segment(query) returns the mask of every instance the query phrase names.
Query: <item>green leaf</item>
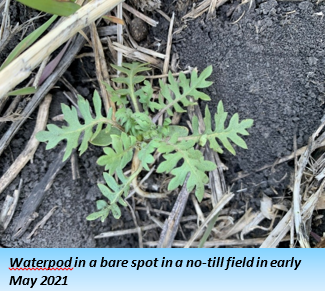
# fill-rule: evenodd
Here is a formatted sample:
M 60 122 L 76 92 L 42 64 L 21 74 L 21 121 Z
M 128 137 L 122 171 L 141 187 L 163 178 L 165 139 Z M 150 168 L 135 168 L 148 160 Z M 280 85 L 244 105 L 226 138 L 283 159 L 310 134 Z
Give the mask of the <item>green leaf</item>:
M 111 206 L 111 210 L 113 215 L 115 219 L 119 219 L 121 216 L 121 211 L 118 205 L 116 204 L 112 204 Z
M 231 144 L 230 141 L 239 146 L 247 150 L 246 142 L 237 134 L 240 134 L 246 136 L 250 134 L 246 130 L 253 125 L 253 119 L 247 119 L 239 122 L 239 116 L 237 113 L 232 116 L 230 120 L 229 124 L 227 128 L 225 128 L 225 122 L 227 118 L 228 113 L 224 111 L 223 104 L 221 100 L 218 105 L 217 113 L 215 115 L 215 128 L 213 131 L 212 126 L 211 115 L 208 107 L 206 107 L 205 112 L 205 116 L 204 120 L 205 126 L 205 131 L 203 135 L 199 136 L 199 143 L 204 144 L 208 139 L 210 148 L 220 153 L 224 153 L 220 145 L 217 140 L 219 140 L 224 147 L 230 152 L 235 155 L 236 154 L 235 150 Z M 193 122 L 191 127 L 196 128 L 194 132 L 198 133 L 198 124 Z
M 25 5 L 38 10 L 48 13 L 61 16 L 68 16 L 76 12 L 76 11 L 81 7 L 73 2 L 75 1 L 65 0 L 18 0 L 16 1 L 20 2 Z
M 62 104 L 62 111 L 64 115 L 64 120 L 69 124 L 61 128 L 55 125 L 51 124 L 47 126 L 48 131 L 41 131 L 36 136 L 37 139 L 42 142 L 48 142 L 46 149 L 53 149 L 61 140 L 67 140 L 67 145 L 65 154 L 63 160 L 69 158 L 73 150 L 77 148 L 79 143 L 78 141 L 82 133 L 83 135 L 79 151 L 81 156 L 88 148 L 88 144 L 94 136 L 98 135 L 104 123 L 113 124 L 111 120 L 111 111 L 108 118 L 104 118 L 101 113 L 102 103 L 99 94 L 95 90 L 93 100 L 96 116 L 92 118 L 89 102 L 81 96 L 78 97 L 78 107 L 84 120 L 83 124 L 80 123 L 77 111 L 75 107 L 70 108 L 66 105 Z M 92 132 L 94 127 L 96 127 L 96 131 Z M 106 129 L 110 128 L 109 124 Z
M 137 96 L 135 92 L 134 86 L 139 83 L 143 82 L 145 80 L 145 76 L 137 76 L 137 74 L 150 70 L 150 68 L 145 66 L 147 65 L 136 62 L 135 62 L 131 64 L 124 63 L 120 66 L 112 65 L 113 68 L 122 73 L 126 75 L 127 76 L 121 76 L 117 78 L 113 78 L 112 80 L 117 83 L 121 84 L 125 84 L 127 88 L 126 89 L 122 89 L 116 90 L 115 94 L 120 95 L 122 98 L 126 98 L 122 96 L 124 96 L 128 95 L 132 101 L 134 108 L 135 106 L 135 111 L 139 112 Z M 121 101 L 123 102 L 129 102 L 125 99 L 121 99 L 125 101 Z M 114 100 L 116 100 L 116 95 L 115 96 Z
M 8 93 L 8 96 L 12 96 L 25 95 L 33 94 L 37 92 L 37 89 L 34 87 L 27 87 L 25 88 L 19 89 L 12 91 Z
M 97 220 L 95 219 L 101 218 L 101 221 L 104 222 L 106 218 L 107 218 L 109 214 L 109 210 L 108 208 L 104 208 L 103 210 L 96 212 L 95 212 L 91 214 L 86 217 L 87 220 L 90 221 Z
M 98 200 L 96 203 L 97 209 L 100 210 L 108 206 L 107 202 L 104 200 Z
M 171 109 L 173 107 L 175 111 L 180 113 L 186 111 L 182 108 L 195 104 L 194 102 L 190 102 L 187 97 L 192 97 L 196 101 L 200 100 L 209 101 L 210 97 L 204 93 L 197 90 L 198 89 L 206 88 L 212 84 L 212 82 L 205 80 L 210 76 L 212 72 L 212 67 L 210 66 L 202 72 L 200 77 L 194 69 L 191 74 L 191 78 L 187 79 L 184 73 L 180 73 L 179 77 L 179 81 L 177 82 L 170 71 L 168 78 L 169 83 L 165 84 L 162 80 L 159 81 L 162 96 L 167 100 L 167 103 L 164 107 L 163 112 L 166 111 L 170 115 L 174 114 Z
M 0 68 L 0 71 L 4 69 L 6 67 L 24 51 L 34 43 L 49 27 L 57 18 L 57 17 L 58 16 L 54 15 L 46 22 L 22 40 L 14 49 L 9 55 Z
M 112 135 L 116 135 L 120 136 L 122 132 L 118 129 L 114 127 L 113 126 L 110 130 L 110 127 L 103 129 L 99 132 L 97 136 L 92 139 L 91 139 L 90 143 L 97 146 L 107 146 L 111 144 L 112 142 Z
M 103 82 L 104 86 L 105 84 L 106 89 L 110 96 L 112 102 L 113 102 L 118 106 L 125 106 L 130 103 L 129 102 L 127 98 L 128 90 L 122 89 L 115 90 L 107 83 Z
M 186 126 L 180 126 L 173 125 L 169 126 L 169 133 L 168 131 L 169 136 L 171 136 L 175 134 L 176 132 L 179 137 L 184 137 L 188 136 L 189 132 L 188 128 L 184 127 Z
M 163 105 L 160 99 L 160 103 L 158 103 L 152 100 L 154 96 L 153 95 L 153 89 L 151 83 L 148 81 L 144 81 L 144 86 L 136 92 L 135 91 L 135 95 L 139 97 L 139 102 L 142 103 L 143 109 L 148 113 L 149 108 L 152 112 L 153 112 L 161 110 L 163 107 L 164 109 L 164 103 Z
M 150 170 L 148 165 L 153 163 L 155 160 L 152 154 L 156 149 L 154 142 L 150 142 L 149 144 L 143 143 L 142 142 L 141 149 L 138 154 L 138 157 L 141 162 L 142 167 L 148 171 Z
M 198 200 L 201 201 L 204 195 L 204 187 L 209 181 L 209 179 L 205 172 L 214 170 L 217 166 L 213 163 L 205 160 L 201 152 L 194 149 L 195 141 L 185 141 L 177 142 L 177 136 L 171 138 L 168 142 L 158 142 L 158 152 L 165 153 L 163 156 L 165 161 L 160 164 L 157 170 L 158 174 L 164 172 L 173 174 L 174 178 L 170 182 L 168 186 L 168 190 L 173 190 L 184 184 L 187 174 L 190 173 L 189 179 L 187 183 L 187 189 L 190 193 L 195 187 L 195 194 Z M 182 161 L 181 165 L 177 167 L 177 165 Z
M 114 78 L 113 81 L 121 84 L 125 84 L 129 87 L 131 87 L 138 83 L 144 82 L 145 78 L 144 76 L 136 76 L 137 74 L 150 70 L 150 67 L 146 67 L 146 64 L 142 64 L 138 62 L 134 62 L 130 64 L 127 63 L 123 63 L 122 66 L 112 65 L 114 64 L 111 65 L 114 69 L 123 73 L 127 76 L 125 77 L 121 76 L 121 77 Z
M 139 173 L 136 173 L 127 179 L 124 175 L 120 169 L 117 172 L 118 177 L 122 184 L 118 184 L 112 176 L 107 173 L 103 174 L 106 184 L 97 184 L 102 194 L 109 200 L 110 204 L 106 203 L 106 201 L 101 200 L 97 201 L 97 209 L 101 211 L 93 213 L 87 217 L 87 220 L 94 220 L 100 218 L 104 221 L 111 211 L 115 219 L 119 219 L 121 215 L 121 211 L 118 203 L 124 207 L 128 206 L 122 197 L 126 197 L 129 191 L 129 186 L 132 181 L 137 175 Z
M 97 162 L 100 166 L 104 166 L 105 170 L 109 170 L 109 175 L 113 175 L 117 169 L 121 170 L 132 160 L 133 154 L 133 150 L 136 144 L 137 139 L 133 136 L 128 136 L 126 133 L 122 132 L 121 136 L 111 135 L 112 141 L 112 148 L 108 147 L 104 148 L 105 155 L 100 157 Z
M 152 121 L 148 114 L 139 112 L 132 113 L 134 112 L 128 108 L 120 108 L 116 113 L 116 118 L 125 129 L 125 132 L 138 138 L 142 137 L 148 139 L 153 136 L 157 135 L 157 127 Z

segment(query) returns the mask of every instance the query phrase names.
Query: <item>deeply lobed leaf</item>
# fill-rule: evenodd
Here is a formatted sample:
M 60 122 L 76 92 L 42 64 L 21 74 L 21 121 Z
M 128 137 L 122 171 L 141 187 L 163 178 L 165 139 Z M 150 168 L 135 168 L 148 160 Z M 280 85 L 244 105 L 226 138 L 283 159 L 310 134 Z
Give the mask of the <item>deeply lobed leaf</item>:
M 170 173 L 175 176 L 170 182 L 168 186 L 168 190 L 173 190 L 184 184 L 187 174 L 190 174 L 187 184 L 187 189 L 190 193 L 195 187 L 195 194 L 199 201 L 203 200 L 204 192 L 204 186 L 208 183 L 209 179 L 205 172 L 211 171 L 215 169 L 216 165 L 212 162 L 204 160 L 202 153 L 198 150 L 194 150 L 195 141 L 177 141 L 178 135 L 175 135 L 167 142 L 156 141 L 159 153 L 165 153 L 163 156 L 165 161 L 160 164 L 157 170 L 158 173 Z M 181 165 L 177 167 L 177 164 L 182 161 Z
M 200 136 L 200 144 L 203 145 L 208 141 L 211 149 L 220 153 L 223 153 L 223 151 L 217 140 L 219 140 L 224 147 L 230 152 L 235 155 L 236 153 L 230 141 L 231 141 L 238 146 L 247 149 L 246 142 L 238 134 L 246 136 L 250 134 L 246 130 L 253 125 L 253 119 L 247 119 L 239 122 L 239 117 L 238 113 L 234 114 L 231 118 L 229 124 L 227 128 L 225 128 L 225 124 L 227 117 L 228 113 L 224 111 L 223 104 L 221 100 L 218 105 L 217 112 L 214 117 L 215 121 L 215 130 L 212 129 L 212 124 L 211 115 L 208 107 L 206 107 L 205 112 L 205 116 L 204 120 L 205 126 L 205 130 L 204 134 Z M 198 127 L 197 118 L 194 118 L 192 124 L 194 135 L 198 136 Z
M 123 104 L 125 105 L 129 103 L 127 96 L 131 97 L 132 102 L 137 104 L 136 96 L 139 96 L 135 92 L 134 85 L 141 83 L 145 80 L 145 76 L 138 76 L 137 74 L 150 70 L 150 68 L 145 66 L 147 65 L 136 62 L 131 64 L 123 63 L 122 66 L 112 65 L 115 70 L 121 72 L 122 74 L 121 76 L 111 79 L 115 82 L 121 84 L 125 84 L 126 88 L 119 89 L 114 91 L 112 100 L 118 104 L 118 105 Z M 110 86 L 106 85 L 109 91 L 112 91 L 112 88 Z
M 80 155 L 84 153 L 87 150 L 89 142 L 97 136 L 100 132 L 104 123 L 109 123 L 111 118 L 111 116 L 104 118 L 101 113 L 102 105 L 100 97 L 97 91 L 94 91 L 93 101 L 95 109 L 95 117 L 92 117 L 89 102 L 81 96 L 78 97 L 78 107 L 84 122 L 83 124 L 80 123 L 77 111 L 75 107 L 70 108 L 66 105 L 62 104 L 62 111 L 64 116 L 64 120 L 68 123 L 68 126 L 64 126 L 61 128 L 50 123 L 47 127 L 48 130 L 39 132 L 36 136 L 39 141 L 48 143 L 46 149 L 53 149 L 60 141 L 65 140 L 67 141 L 66 151 L 63 160 L 69 158 L 73 150 L 77 148 L 79 144 L 79 139 L 83 133 L 81 140 L 81 144 L 79 148 Z M 111 126 L 108 124 L 105 131 L 109 132 Z M 96 128 L 95 133 L 93 130 L 94 126 Z
M 118 204 L 122 205 L 122 206 L 126 207 L 127 205 L 122 196 L 126 197 L 129 191 L 129 185 L 132 181 L 133 177 L 127 179 L 121 170 L 116 171 L 118 177 L 122 184 L 118 184 L 112 176 L 107 173 L 103 174 L 106 184 L 97 184 L 101 192 L 108 200 L 109 204 L 106 201 L 102 200 L 97 201 L 97 207 L 98 211 L 89 215 L 86 220 L 94 220 L 100 218 L 103 223 L 111 211 L 115 219 L 119 219 L 121 215 L 121 211 Z
M 169 84 L 166 84 L 160 80 L 159 82 L 161 89 L 161 95 L 168 101 L 164 109 L 169 115 L 173 115 L 171 108 L 174 108 L 175 111 L 180 113 L 185 111 L 182 107 L 187 107 L 196 103 L 194 102 L 190 102 L 188 97 L 192 97 L 196 101 L 200 100 L 209 101 L 210 97 L 204 93 L 197 90 L 198 89 L 206 88 L 212 84 L 212 82 L 205 80 L 210 76 L 212 72 L 212 66 L 208 66 L 199 76 L 195 70 L 191 73 L 191 78 L 187 79 L 184 73 L 180 73 L 178 83 L 170 72 L 169 73 L 168 80 Z
M 160 110 L 164 108 L 164 105 L 161 99 L 157 102 L 153 100 L 153 89 L 151 83 L 145 80 L 143 88 L 142 86 L 137 92 L 136 90 L 135 94 L 139 97 L 139 101 L 142 105 L 147 114 L 149 114 L 149 109 L 151 112 L 155 112 Z
M 128 136 L 126 133 L 122 132 L 121 136 L 111 135 L 112 143 L 111 147 L 105 147 L 104 149 L 105 155 L 100 157 L 97 162 L 100 166 L 104 166 L 106 171 L 108 170 L 110 175 L 114 174 L 116 170 L 121 170 L 132 160 L 133 154 L 133 150 L 135 146 L 137 141 L 134 136 Z

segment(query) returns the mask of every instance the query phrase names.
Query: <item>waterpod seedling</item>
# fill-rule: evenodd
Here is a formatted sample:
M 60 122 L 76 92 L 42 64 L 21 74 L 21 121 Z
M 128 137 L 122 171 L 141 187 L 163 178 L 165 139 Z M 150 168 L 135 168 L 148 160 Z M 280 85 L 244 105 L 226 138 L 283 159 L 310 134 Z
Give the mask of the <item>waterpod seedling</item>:
M 204 121 L 205 128 L 204 132 L 200 133 L 198 118 L 194 117 L 192 121 L 192 134 L 183 126 L 172 125 L 170 117 L 176 112 L 186 112 L 185 108 L 195 104 L 200 100 L 209 101 L 211 97 L 199 90 L 211 86 L 212 82 L 207 80 L 213 71 L 211 66 L 205 69 L 200 75 L 193 69 L 189 79 L 181 72 L 177 81 L 170 72 L 167 82 L 159 81 L 160 88 L 158 98 L 154 98 L 154 90 L 150 82 L 146 81 L 143 72 L 150 70 L 146 65 L 135 62 L 130 64 L 125 63 L 121 66 L 111 65 L 123 75 L 112 80 L 125 87 L 115 90 L 110 85 L 106 84 L 107 89 L 118 110 L 114 115 L 112 107 L 105 117 L 102 112 L 102 102 L 97 90 L 93 96 L 94 113 L 92 114 L 89 102 L 82 97 L 78 96 L 78 109 L 83 120 L 80 122 L 76 108 L 62 104 L 62 111 L 67 125 L 61 127 L 51 124 L 47 126 L 47 131 L 43 131 L 37 134 L 38 141 L 47 142 L 47 149 L 53 149 L 61 140 L 67 140 L 67 145 L 64 160 L 68 159 L 74 149 L 78 149 L 80 155 L 87 151 L 89 144 L 103 147 L 104 155 L 99 158 L 97 163 L 105 168 L 103 176 L 106 184 L 98 184 L 100 191 L 108 200 L 97 200 L 97 212 L 90 214 L 86 219 L 93 220 L 100 218 L 103 222 L 111 212 L 116 219 L 120 219 L 121 213 L 120 206 L 127 206 L 125 199 L 128 195 L 130 186 L 137 178 L 140 172 L 144 170 L 149 171 L 151 164 L 155 162 L 154 153 L 161 153 L 164 159 L 159 165 L 155 172 L 169 174 L 173 176 L 168 185 L 168 190 L 172 191 L 183 185 L 188 173 L 187 191 L 195 191 L 195 195 L 200 202 L 203 198 L 205 185 L 209 182 L 207 172 L 214 170 L 217 166 L 213 162 L 206 160 L 197 146 L 205 146 L 208 142 L 211 149 L 219 153 L 223 152 L 222 146 L 235 155 L 235 149 L 230 142 L 247 150 L 246 142 L 238 135 L 248 136 L 247 129 L 253 125 L 253 120 L 249 119 L 240 121 L 237 113 L 232 116 L 227 127 L 225 125 L 228 113 L 224 111 L 222 100 L 218 105 L 217 111 L 214 116 L 214 126 L 212 126 L 211 113 L 206 105 Z M 131 174 L 127 177 L 122 170 L 132 162 Z M 166 117 L 162 125 L 157 124 L 158 118 L 164 114 Z M 195 101 L 190 101 L 189 96 Z

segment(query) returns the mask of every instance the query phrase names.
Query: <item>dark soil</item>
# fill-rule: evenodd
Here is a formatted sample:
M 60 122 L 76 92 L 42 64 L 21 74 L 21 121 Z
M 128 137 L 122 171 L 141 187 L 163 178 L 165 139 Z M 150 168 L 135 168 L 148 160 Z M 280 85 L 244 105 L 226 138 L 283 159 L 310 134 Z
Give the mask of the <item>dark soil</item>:
M 194 21 L 189 21 L 186 28 L 174 38 L 173 52 L 177 52 L 180 57 L 180 66 L 182 70 L 188 66 L 197 67 L 201 70 L 212 63 L 214 71 L 212 78 L 214 85 L 206 91 L 213 98 L 208 107 L 214 112 L 219 100 L 223 100 L 226 110 L 231 114 L 238 112 L 241 118 L 253 118 L 255 123 L 247 138 L 248 150 L 237 149 L 237 155 L 223 154 L 222 159 L 229 169 L 226 173 L 228 184 L 242 172 L 251 172 L 260 167 L 274 162 L 277 158 L 290 154 L 293 149 L 293 139 L 296 134 L 298 147 L 306 145 L 309 137 L 318 126 L 323 115 L 325 68 L 325 40 L 323 34 L 325 24 L 321 12 L 325 12 L 325 5 L 308 2 L 278 2 L 272 0 L 264 2 L 254 2 L 249 11 L 247 5 L 239 6 L 237 0 L 221 7 L 212 20 L 206 20 L 206 14 Z M 105 231 L 134 228 L 133 218 L 128 210 L 124 210 L 120 220 L 109 217 L 105 223 L 85 221 L 86 216 L 95 210 L 95 202 L 101 195 L 96 185 L 102 178 L 102 169 L 95 164 L 101 153 L 100 149 L 91 146 L 91 150 L 79 158 L 79 163 L 81 179 L 73 182 L 70 163 L 65 166 L 54 182 L 39 210 L 39 216 L 29 229 L 28 234 L 37 222 L 55 206 L 59 207 L 44 227 L 28 242 L 25 237 L 16 241 L 11 238 L 15 221 L 4 234 L 0 235 L 0 244 L 10 247 L 138 247 L 138 235 L 128 235 L 110 239 L 94 240 L 94 236 Z M 270 170 L 266 170 L 235 182 L 232 189 L 237 195 L 231 205 L 234 209 L 245 209 L 249 206 L 258 211 L 261 192 L 273 197 L 281 197 L 285 195 L 293 169 L 291 163 L 287 163 Z M 33 163 L 26 166 L 20 175 L 0 197 L 0 203 L 18 187 L 20 177 L 24 181 L 21 199 L 17 211 L 18 215 L 24 199 L 45 174 L 51 162 L 57 158 L 60 148 L 45 152 L 45 146 L 41 144 L 36 153 Z M 75 61 L 65 76 L 77 89 L 81 95 L 90 99 L 93 91 L 99 84 L 82 81 L 96 76 L 92 57 Z M 25 124 L 0 159 L 0 175 L 2 175 L 24 148 L 33 130 L 36 114 Z M 176 12 L 176 28 L 183 25 L 180 20 L 187 10 L 192 7 L 192 1 L 165 1 L 162 10 L 170 15 L 172 11 Z M 67 101 L 62 93 L 66 88 L 59 83 L 60 89 L 53 90 L 53 100 L 50 113 L 51 118 L 61 113 L 59 104 Z M 148 38 L 167 39 L 168 22 L 157 14 L 152 15 L 160 22 L 159 27 L 150 31 Z M 174 201 L 167 201 L 158 202 L 162 210 L 170 210 Z M 149 234 L 154 239 L 158 240 L 159 232 L 152 230 Z M 324 229 L 324 221 L 316 231 L 321 236 Z M 148 218 L 143 211 L 143 215 L 138 220 L 147 222 Z M 245 15 L 239 22 L 233 24 L 242 14 L 245 10 Z M 8 52 L 0 52 L 1 61 Z M 187 214 L 194 213 L 189 207 Z
M 323 30 L 325 26 L 322 16 L 315 14 L 325 10 L 325 6 L 314 4 L 310 2 L 279 2 L 271 0 L 252 7 L 248 12 L 248 6 L 238 6 L 233 14 L 227 18 L 227 14 L 236 4 L 224 5 L 213 20 L 207 20 L 203 17 L 194 22 L 188 22 L 188 28 L 182 34 L 182 41 L 175 45 L 181 57 L 182 65 L 198 66 L 200 70 L 212 63 L 214 70 L 213 76 L 214 86 L 207 90 L 213 101 L 209 103 L 210 110 L 215 111 L 219 100 L 223 100 L 225 108 L 231 115 L 238 111 L 241 118 L 253 118 L 255 123 L 247 140 L 248 150 L 238 149 L 236 158 L 227 154 L 222 157 L 229 168 L 227 174 L 230 180 L 237 177 L 240 171 L 250 172 L 268 164 L 272 164 L 276 159 L 290 154 L 293 150 L 293 139 L 296 134 L 298 148 L 305 145 L 313 131 L 317 128 L 324 113 L 325 45 Z M 290 169 L 286 164 L 275 168 L 275 172 L 266 171 L 241 180 L 237 188 L 247 188 L 246 194 L 260 190 L 269 195 L 273 194 L 272 187 L 280 191 L 289 183 Z M 245 16 L 236 24 L 232 23 L 242 15 L 245 10 Z M 289 174 L 282 182 L 278 183 L 285 175 Z

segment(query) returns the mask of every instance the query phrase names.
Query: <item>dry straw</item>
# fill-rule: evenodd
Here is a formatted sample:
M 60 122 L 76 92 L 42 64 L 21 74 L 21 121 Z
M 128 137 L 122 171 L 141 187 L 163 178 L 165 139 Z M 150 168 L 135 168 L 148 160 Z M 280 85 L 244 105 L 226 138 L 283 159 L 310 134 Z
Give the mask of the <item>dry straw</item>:
M 14 88 L 31 74 L 32 70 L 36 68 L 43 60 L 64 43 L 81 30 L 89 25 L 123 1 L 124 0 L 93 0 L 81 8 L 74 14 L 63 20 L 61 24 L 56 27 L 8 66 L 4 70 L 0 72 L 0 99 L 4 98 L 10 90 Z

